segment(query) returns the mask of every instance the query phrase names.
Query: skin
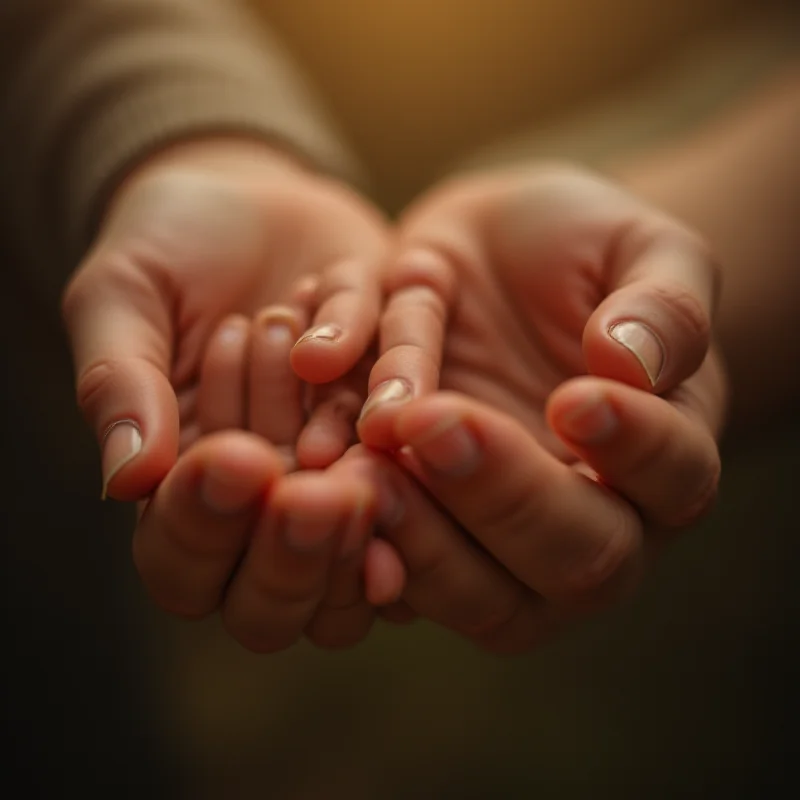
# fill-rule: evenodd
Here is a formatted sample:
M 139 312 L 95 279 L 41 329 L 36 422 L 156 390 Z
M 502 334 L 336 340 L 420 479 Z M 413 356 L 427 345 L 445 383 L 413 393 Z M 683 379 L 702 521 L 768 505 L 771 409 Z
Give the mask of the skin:
M 135 561 L 144 584 L 160 606 L 192 619 L 220 609 L 234 637 L 259 652 L 283 648 L 301 633 L 306 621 L 274 572 L 264 576 L 255 566 L 253 553 L 271 552 L 307 593 L 306 607 L 315 608 L 319 601 L 346 604 L 351 599 L 327 588 L 317 576 L 340 560 L 343 542 L 356 551 L 375 511 L 374 493 L 364 480 L 341 473 L 282 476 L 296 464 L 295 443 L 301 431 L 296 379 L 275 390 L 273 382 L 251 385 L 224 373 L 225 352 L 252 354 L 255 369 L 291 377 L 287 355 L 299 331 L 311 322 L 329 336 L 306 338 L 309 363 L 319 366 L 318 379 L 330 381 L 349 372 L 366 350 L 380 312 L 379 270 L 387 245 L 387 228 L 381 216 L 347 187 L 310 172 L 284 154 L 258 141 L 221 139 L 179 144 L 142 163 L 117 189 L 94 246 L 64 293 L 63 310 L 75 362 L 78 402 L 103 447 L 104 493 L 119 500 L 146 500 L 133 543 Z M 336 422 L 325 447 L 305 447 L 311 463 L 325 467 L 349 444 L 353 420 L 363 399 L 343 383 L 315 401 Z M 363 601 L 355 611 L 354 632 L 344 631 L 347 644 L 363 635 L 374 615 Z M 307 281 L 313 281 L 317 311 L 313 319 L 298 311 Z M 254 632 L 252 605 L 274 620 L 270 633 L 260 638 Z M 250 330 L 249 320 L 261 308 L 281 299 L 289 303 Z M 271 405 L 287 409 L 279 421 L 263 411 Z M 199 397 L 201 385 L 216 385 L 216 395 Z M 224 319 L 235 323 L 221 338 L 219 325 Z M 250 428 L 249 436 L 223 428 Z M 290 543 L 289 529 L 300 531 Z M 324 284 L 313 277 L 325 272 Z M 234 407 L 236 420 L 226 418 Z
M 372 394 L 358 427 L 364 444 L 400 454 L 398 460 L 453 518 L 447 526 L 431 506 L 415 526 L 442 529 L 441 552 L 432 559 L 451 574 L 473 574 L 444 603 L 443 590 L 428 579 L 423 590 L 410 568 L 405 600 L 417 612 L 437 619 L 493 651 L 525 652 L 556 631 L 628 594 L 669 531 L 686 527 L 713 503 L 720 469 L 716 440 L 723 422 L 727 386 L 710 338 L 719 275 L 706 243 L 692 231 L 609 182 L 569 166 L 543 165 L 506 173 L 468 178 L 441 187 L 408 213 L 401 225 L 401 245 L 387 270 L 392 293 L 381 323 L 381 356 L 369 377 Z M 659 342 L 646 341 L 644 360 L 615 338 L 619 324 L 643 323 Z M 502 597 L 501 584 L 508 599 L 503 610 L 484 620 L 481 599 Z M 410 543 L 402 533 L 389 538 L 406 564 Z M 380 399 L 388 383 L 400 380 L 408 391 Z M 454 527 L 471 532 L 464 545 L 456 549 Z M 411 306 L 425 309 L 422 325 L 408 310 Z M 436 611 L 444 606 L 454 610 L 446 618 Z M 431 394 L 434 385 L 450 392 Z
M 723 254 L 728 285 L 718 329 L 734 368 L 737 393 L 746 397 L 753 359 L 742 357 L 740 310 L 771 309 L 752 330 L 763 346 L 793 313 L 795 293 L 780 291 L 765 305 L 747 299 L 795 279 L 796 225 L 779 226 L 792 215 L 775 213 L 774 197 L 791 209 L 795 196 L 797 80 L 790 73 L 777 90 L 687 143 L 620 171 L 638 198 L 614 184 L 567 166 L 539 165 L 451 181 L 436 188 L 406 213 L 392 239 L 382 239 L 387 304 L 381 318 L 377 364 L 362 355 L 372 330 L 352 338 L 350 383 L 324 371 L 331 348 L 347 342 L 302 337 L 292 349 L 282 337 L 250 359 L 258 326 L 276 315 L 301 330 L 314 310 L 314 326 L 324 322 L 330 297 L 349 303 L 373 291 L 374 270 L 358 288 L 323 265 L 311 285 L 304 279 L 311 270 L 288 271 L 296 285 L 278 298 L 267 292 L 215 316 L 196 358 L 194 397 L 180 405 L 186 420 L 197 423 L 184 452 L 154 494 L 137 532 L 138 541 L 178 540 L 184 561 L 165 559 L 170 577 L 205 560 L 211 577 L 199 608 L 176 610 L 190 616 L 220 607 L 232 634 L 248 648 L 269 653 L 305 635 L 324 647 L 347 646 L 364 636 L 371 620 L 365 598 L 396 623 L 420 613 L 496 652 L 522 652 L 628 593 L 669 535 L 691 524 L 712 502 L 720 467 L 716 444 L 725 416 L 727 386 L 711 334 L 717 308 L 718 271 L 706 241 Z M 230 575 L 214 559 L 231 564 L 227 550 L 202 544 L 209 528 L 218 542 L 262 542 L 283 570 L 242 583 L 259 589 L 228 608 Z M 366 369 L 372 395 L 358 426 L 363 441 L 325 470 L 285 476 L 294 463 L 322 468 L 346 450 L 351 412 L 336 415 L 330 409 L 353 407 Z M 314 554 L 293 562 L 274 550 L 283 518 L 302 510 L 301 539 L 315 542 Z M 274 369 L 283 370 L 287 391 L 266 396 L 277 414 L 255 423 L 250 413 L 252 387 Z M 220 481 L 212 502 L 186 487 L 209 471 Z M 280 447 L 230 428 L 275 424 Z M 240 326 L 240 343 L 218 359 L 223 322 Z M 620 323 L 642 322 L 656 338 L 620 336 Z M 240 387 L 237 402 L 218 394 L 215 374 Z M 142 462 L 137 456 L 109 487 L 118 493 Z M 312 383 L 335 379 L 309 402 L 297 377 Z M 759 409 L 786 396 L 785 390 L 758 394 Z M 293 576 L 302 593 L 288 598 L 282 575 Z M 754 203 L 736 203 L 743 184 Z M 775 372 L 782 387 L 793 372 Z M 364 526 L 349 526 L 357 508 Z M 647 343 L 638 357 L 627 345 Z M 346 540 L 352 557 L 341 560 Z
M 366 478 L 380 499 L 379 538 L 363 541 L 365 596 L 379 606 L 402 593 L 402 605 L 391 605 L 384 613 L 397 621 L 419 613 L 497 652 L 525 652 L 568 623 L 630 593 L 646 562 L 664 541 L 663 530 L 691 524 L 712 502 L 720 469 L 715 440 L 724 404 L 724 383 L 715 355 L 707 349 L 718 274 L 701 238 L 608 182 L 571 168 L 538 167 L 522 173 L 487 176 L 442 187 L 408 214 L 387 265 L 389 299 L 380 323 L 382 353 L 369 376 L 373 392 L 358 425 L 365 446 L 352 448 L 336 467 Z M 619 322 L 642 321 L 659 338 L 663 368 L 647 370 L 631 351 L 610 335 Z M 270 371 L 260 373 L 253 357 L 241 353 L 224 368 L 257 384 L 270 382 Z M 318 643 L 336 644 L 333 623 L 322 637 L 317 624 L 305 631 Z M 298 404 L 287 394 L 272 410 L 282 419 Z M 360 573 L 354 570 L 347 596 L 360 595 Z M 305 342 L 301 337 L 291 356 L 296 371 Z M 313 412 L 309 426 L 326 424 Z M 230 425 L 242 417 L 233 409 Z

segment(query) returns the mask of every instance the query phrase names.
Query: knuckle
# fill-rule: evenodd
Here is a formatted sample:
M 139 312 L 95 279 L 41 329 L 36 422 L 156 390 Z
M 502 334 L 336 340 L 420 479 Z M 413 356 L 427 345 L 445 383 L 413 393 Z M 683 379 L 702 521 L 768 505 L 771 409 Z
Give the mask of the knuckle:
M 386 290 L 393 295 L 408 290 L 418 290 L 413 299 L 425 302 L 434 309 L 440 309 L 451 301 L 455 293 L 457 282 L 456 269 L 452 263 L 453 259 L 439 250 L 436 246 L 419 243 L 400 255 L 390 267 L 386 283 Z
M 697 338 L 707 343 L 710 337 L 711 329 L 711 322 L 708 312 L 700 300 L 692 293 L 681 287 L 676 288 L 658 287 L 656 291 L 656 295 L 683 327 L 693 338 Z
M 448 314 L 448 303 L 433 289 L 416 285 L 408 285 L 393 290 L 382 321 L 384 328 L 398 331 L 402 337 L 397 344 L 419 342 L 421 330 L 439 330 L 445 325 Z M 414 325 L 410 324 L 413 319 Z
M 110 359 L 103 359 L 88 366 L 78 377 L 76 384 L 76 393 L 78 405 L 87 413 L 96 405 L 98 399 L 104 395 L 113 392 L 119 375 L 118 365 Z

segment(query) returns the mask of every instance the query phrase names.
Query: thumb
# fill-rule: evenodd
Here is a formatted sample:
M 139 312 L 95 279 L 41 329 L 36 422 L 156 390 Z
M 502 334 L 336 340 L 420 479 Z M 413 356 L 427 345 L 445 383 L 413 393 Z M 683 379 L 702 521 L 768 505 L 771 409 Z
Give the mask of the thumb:
M 178 450 L 179 422 L 177 399 L 169 379 L 172 356 L 172 330 L 169 300 L 153 279 L 128 260 L 113 261 L 104 255 L 99 254 L 78 272 L 65 293 L 62 308 L 74 360 L 78 405 L 97 436 L 102 452 L 103 496 L 128 501 L 141 499 L 152 491 L 176 461 Z
M 608 265 L 610 293 L 590 317 L 584 329 L 583 342 L 584 357 L 590 373 L 660 394 L 673 388 L 696 372 L 703 362 L 709 346 L 713 313 L 718 299 L 719 275 L 715 262 L 700 239 L 681 229 L 668 229 L 642 239 L 635 229 L 630 229 L 621 240 L 614 264 Z

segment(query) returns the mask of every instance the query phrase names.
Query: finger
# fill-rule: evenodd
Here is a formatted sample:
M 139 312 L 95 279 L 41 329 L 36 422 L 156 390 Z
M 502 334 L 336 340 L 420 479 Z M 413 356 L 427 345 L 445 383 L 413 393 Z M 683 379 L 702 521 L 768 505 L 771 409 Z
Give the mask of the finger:
M 254 323 L 251 344 L 249 383 L 248 428 L 277 446 L 289 446 L 293 447 L 304 422 L 304 414 L 302 402 L 302 385 L 290 365 L 289 355 L 298 330 L 302 329 L 303 322 L 300 312 L 289 307 L 273 306 L 261 312 Z
M 588 320 L 584 333 L 584 354 L 589 371 L 598 376 L 615 379 L 639 388 L 662 393 L 676 386 L 695 372 L 703 362 L 709 346 L 711 325 L 719 290 L 719 271 L 707 248 L 696 236 L 671 226 L 652 235 L 643 235 L 633 226 L 617 246 L 615 261 L 611 266 L 611 292 Z
M 201 367 L 199 391 L 197 401 L 197 415 L 200 429 L 206 433 L 227 429 L 245 429 L 247 421 L 247 370 L 251 328 L 250 320 L 240 315 L 232 315 L 223 320 L 208 342 Z
M 352 509 L 369 508 L 373 500 L 368 486 L 361 480 L 333 480 L 324 473 L 300 472 L 285 477 L 275 487 L 270 499 L 270 507 L 256 524 L 248 551 L 230 586 L 223 608 L 223 620 L 227 629 L 236 640 L 254 652 L 267 653 L 285 649 L 298 640 L 312 619 L 327 590 L 330 571 Z
M 366 637 L 374 622 L 376 615 L 374 607 L 367 600 L 364 584 L 364 564 L 365 554 L 373 529 L 376 507 L 373 503 L 368 506 L 352 507 L 346 511 L 347 523 L 343 531 L 336 558 L 331 569 L 327 589 L 314 616 L 305 630 L 306 637 L 317 646 L 329 649 L 339 649 L 353 646 Z M 353 472 L 354 461 L 340 462 L 326 472 L 327 477 L 337 480 L 348 480 L 348 474 L 352 474 L 358 481 L 357 472 Z
M 333 567 L 328 589 L 313 620 L 306 629 L 306 635 L 318 646 L 341 648 L 354 645 L 366 636 L 375 620 L 375 601 L 390 603 L 399 599 L 405 585 L 405 569 L 397 554 L 389 544 L 372 538 L 375 515 L 380 519 L 390 519 L 394 512 L 391 499 L 381 495 L 380 485 L 373 485 L 376 495 L 376 507 L 354 510 L 343 538 L 338 561 Z M 327 475 L 365 474 L 361 464 L 351 451 L 348 457 L 329 470 Z M 365 585 L 366 569 L 371 571 L 370 585 Z
M 170 301 L 156 283 L 127 261 L 111 262 L 109 254 L 101 253 L 78 273 L 64 295 L 63 314 L 71 344 L 76 376 L 78 403 L 101 444 L 102 452 L 103 493 L 120 500 L 135 500 L 146 496 L 162 479 L 175 462 L 178 451 L 179 421 L 177 402 L 169 377 L 172 360 L 173 335 Z
M 364 395 L 346 383 L 339 381 L 334 383 L 314 388 L 313 410 L 298 439 L 296 448 L 298 464 L 305 469 L 320 469 L 330 466 L 342 456 L 355 439 L 355 422 L 363 404 Z
M 719 453 L 708 422 L 662 399 L 613 381 L 588 377 L 571 380 L 558 388 L 549 400 L 547 414 L 551 426 L 576 454 L 598 473 L 602 480 L 639 508 L 643 515 L 659 527 L 672 528 L 681 527 L 695 521 L 709 509 L 716 494 L 720 472 Z M 692 395 L 687 395 L 687 401 L 693 403 Z
M 372 360 L 366 356 L 343 378 L 328 384 L 308 387 L 309 410 L 307 422 L 297 441 L 297 458 L 302 468 L 323 468 L 332 464 L 344 454 L 347 449 L 356 439 L 355 421 L 364 403 L 369 368 Z
M 169 612 L 185 617 L 198 618 L 213 612 L 220 604 L 224 589 L 246 545 L 252 523 L 259 512 L 272 485 L 283 470 L 278 454 L 253 435 L 239 431 L 206 436 L 181 458 L 160 486 L 140 519 L 133 540 L 134 559 L 142 580 L 157 603 Z
M 336 262 L 320 275 L 320 284 L 315 293 L 319 306 L 314 317 L 313 326 L 300 337 L 292 350 L 291 361 L 296 374 L 308 383 L 327 383 L 345 375 L 365 353 L 375 335 L 381 304 L 380 272 L 376 262 L 354 259 Z
M 364 406 L 358 426 L 359 434 L 364 443 L 376 448 L 391 449 L 396 446 L 392 426 L 395 413 L 399 406 L 413 398 L 436 390 L 438 386 L 448 315 L 455 297 L 455 272 L 447 260 L 432 249 L 413 248 L 395 257 L 389 265 L 386 286 L 388 300 L 380 322 L 380 357 L 373 368 L 369 381 L 370 394 Z
M 409 617 L 399 613 L 396 608 L 405 589 L 407 579 L 406 568 L 397 550 L 386 541 L 380 538 L 373 538 L 367 543 L 364 559 L 364 590 L 368 602 L 377 608 L 395 606 L 394 622 L 402 616 Z M 417 616 L 409 609 L 413 618 Z
M 598 606 L 627 592 L 638 577 L 641 557 L 641 532 L 638 516 L 628 505 L 547 453 L 524 427 L 511 418 L 460 395 L 441 393 L 415 401 L 400 412 L 396 426 L 397 437 L 408 447 L 419 466 L 419 477 L 430 492 L 498 561 L 527 586 L 551 600 L 565 605 Z
M 380 574 L 388 566 L 393 571 L 402 567 L 406 574 L 402 599 L 417 613 L 482 645 L 492 641 L 496 650 L 519 651 L 530 649 L 538 639 L 543 621 L 544 603 L 540 597 L 526 588 L 504 568 L 477 546 L 472 538 L 441 511 L 404 471 L 379 454 L 362 449 L 358 457 L 358 465 L 378 488 L 382 512 L 379 525 L 383 541 L 382 550 L 375 550 L 379 540 L 371 544 L 370 560 L 365 563 L 365 579 L 371 595 L 377 590 L 381 595 L 396 577 Z M 379 596 L 372 601 L 381 601 L 386 598 Z M 382 560 L 374 563 L 376 555 Z M 392 556 L 388 546 L 396 553 Z

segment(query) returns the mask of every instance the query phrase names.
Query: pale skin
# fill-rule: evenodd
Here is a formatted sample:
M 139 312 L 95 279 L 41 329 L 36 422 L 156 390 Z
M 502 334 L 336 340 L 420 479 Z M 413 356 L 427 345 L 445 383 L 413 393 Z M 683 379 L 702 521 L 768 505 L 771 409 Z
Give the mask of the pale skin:
M 382 239 L 389 299 L 380 321 L 380 356 L 368 379 L 373 395 L 358 429 L 363 440 L 396 456 L 355 447 L 328 469 L 284 475 L 286 454 L 257 435 L 218 429 L 251 426 L 252 379 L 247 399 L 210 413 L 215 371 L 198 356 L 200 433 L 161 482 L 136 532 L 137 563 L 152 593 L 169 610 L 195 617 L 219 608 L 232 635 L 252 650 L 265 653 L 287 646 L 304 634 L 323 646 L 345 646 L 363 638 L 373 618 L 359 581 L 362 561 L 369 600 L 384 605 L 402 591 L 402 602 L 385 608 L 394 620 L 420 613 L 497 652 L 525 652 L 567 624 L 625 594 L 638 581 L 642 565 L 664 540 L 663 531 L 680 529 L 701 514 L 712 500 L 720 466 L 716 446 L 725 411 L 725 383 L 715 351 L 709 347 L 717 295 L 716 263 L 675 188 L 662 203 L 653 169 L 628 172 L 624 180 L 657 205 L 574 168 L 533 165 L 521 171 L 460 179 L 436 189 L 406 214 L 392 238 Z M 270 433 L 286 448 L 308 436 L 310 460 L 336 458 L 349 444 L 347 424 L 322 424 L 324 446 L 303 430 L 297 381 L 286 372 L 289 392 L 268 398 L 286 427 Z M 253 306 L 215 311 L 215 325 L 231 312 L 277 316 L 301 328 L 312 305 L 315 327 L 325 323 L 331 289 L 297 282 L 307 271 L 291 276 L 296 285 Z M 297 374 L 316 383 L 314 368 L 348 341 L 346 324 L 339 340 L 303 338 L 290 355 Z M 712 142 L 712 150 L 733 160 L 718 166 L 720 177 L 750 164 L 764 172 L 773 154 L 742 136 L 741 150 Z M 789 92 L 758 113 L 765 127 L 790 142 L 797 96 Z M 761 219 L 750 209 L 747 218 L 695 223 L 722 250 Z M 148 446 L 116 475 L 110 489 L 115 496 L 135 497 Z M 725 271 L 733 300 L 722 299 L 721 319 L 730 320 L 725 304 L 747 295 L 754 273 L 745 266 Z M 309 547 L 299 549 L 276 533 L 285 516 L 300 516 L 299 538 Z M 772 259 L 757 279 L 770 285 L 792 280 L 780 259 Z M 257 357 L 241 346 L 226 368 L 253 376 Z M 218 481 L 213 510 L 195 490 L 199 473 Z M 371 333 L 367 324 L 343 364 L 342 375 L 362 357 Z M 777 249 L 792 247 L 793 230 L 773 230 L 768 241 Z M 689 173 L 683 188 L 689 201 L 714 188 L 707 180 L 692 186 Z M 288 362 L 290 345 L 280 339 L 267 363 Z M 333 389 L 349 408 L 360 381 Z M 772 314 L 790 313 L 797 296 L 786 292 Z M 620 323 L 643 322 L 654 339 Z M 205 359 L 219 346 L 220 335 L 206 340 Z M 720 328 L 725 346 L 731 339 L 731 323 Z M 791 175 L 784 157 L 775 179 Z M 735 138 L 738 129 L 733 123 L 719 135 Z M 231 565 L 247 553 L 229 585 Z M 638 358 L 626 344 L 646 345 Z M 342 560 L 343 542 L 356 542 Z M 376 521 L 383 538 L 369 537 Z M 439 502 L 431 505 L 420 484 Z

